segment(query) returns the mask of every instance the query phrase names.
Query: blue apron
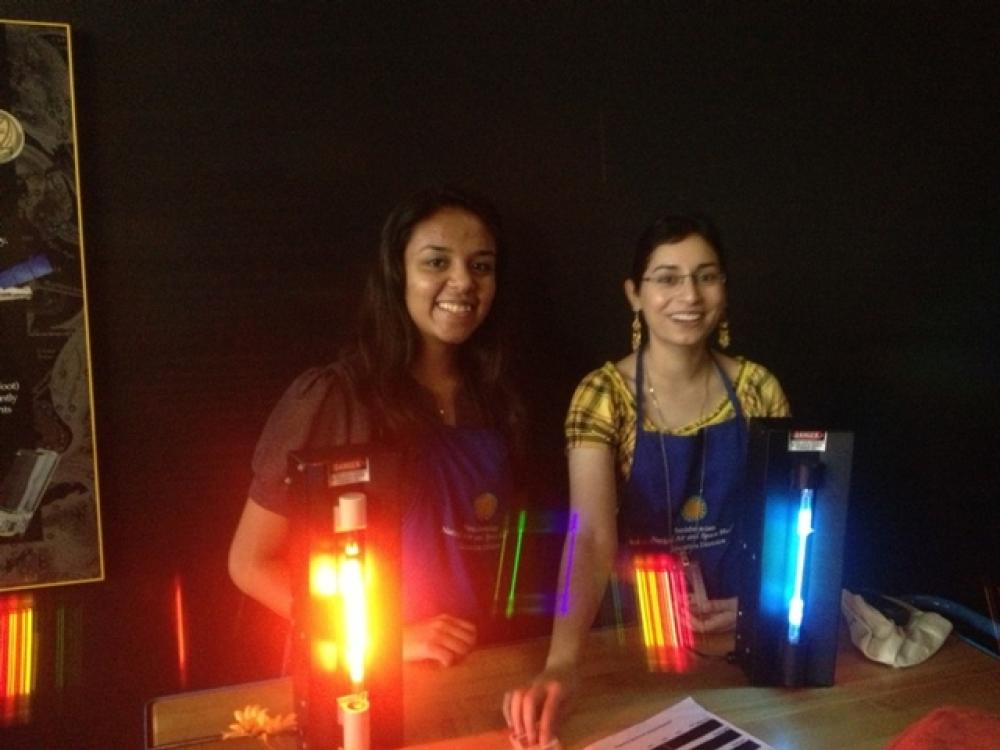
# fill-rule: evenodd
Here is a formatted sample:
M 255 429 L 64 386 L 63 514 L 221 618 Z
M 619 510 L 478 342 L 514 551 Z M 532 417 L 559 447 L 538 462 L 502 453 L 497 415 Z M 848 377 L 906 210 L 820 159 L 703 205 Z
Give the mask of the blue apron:
M 403 473 L 405 503 L 402 522 L 403 596 L 403 616 L 406 623 L 445 613 L 475 622 L 482 628 L 492 610 L 505 524 L 510 506 L 513 483 L 505 441 L 497 431 L 488 428 L 436 426 L 408 455 Z
M 739 561 L 736 526 L 741 510 L 744 482 L 747 430 L 743 412 L 730 379 L 719 363 L 715 362 L 736 417 L 722 423 L 705 427 L 693 436 L 669 435 L 643 429 L 644 419 L 643 402 L 644 350 L 639 350 L 636 364 L 636 444 L 630 477 L 624 489 L 624 502 L 620 510 L 619 533 L 624 549 L 684 551 L 701 566 L 707 594 L 711 598 L 723 598 L 738 595 Z M 670 476 L 669 509 L 665 474 Z

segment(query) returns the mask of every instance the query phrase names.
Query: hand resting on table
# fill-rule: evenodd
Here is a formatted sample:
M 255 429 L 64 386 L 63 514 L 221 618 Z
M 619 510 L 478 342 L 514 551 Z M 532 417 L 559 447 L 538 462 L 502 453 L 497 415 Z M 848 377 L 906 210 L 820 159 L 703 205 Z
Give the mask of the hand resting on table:
M 551 746 L 558 747 L 555 731 L 558 720 L 566 713 L 578 689 L 579 677 L 575 667 L 547 668 L 533 679 L 531 684 L 509 690 L 504 696 L 502 710 L 506 721 L 512 732 L 512 740 L 516 739 L 524 748 L 538 746 L 544 748 Z
M 695 599 L 690 602 L 689 623 L 693 632 L 698 633 L 720 633 L 735 629 L 737 621 L 737 615 L 738 601 L 737 597 L 722 599 L 706 599 L 699 601 Z
M 426 660 L 435 661 L 446 667 L 455 664 L 471 651 L 477 640 L 476 626 L 471 622 L 446 614 L 440 614 L 433 617 L 404 626 L 403 635 L 403 659 L 407 662 Z

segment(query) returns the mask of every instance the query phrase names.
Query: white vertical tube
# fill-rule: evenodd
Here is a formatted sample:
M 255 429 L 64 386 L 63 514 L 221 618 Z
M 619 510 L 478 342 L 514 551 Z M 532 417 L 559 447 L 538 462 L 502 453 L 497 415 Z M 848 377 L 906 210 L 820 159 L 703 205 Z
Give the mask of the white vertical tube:
M 335 531 L 337 533 L 366 529 L 366 496 L 359 492 L 348 492 L 339 496 L 334 515 Z
M 366 693 L 347 695 L 338 699 L 338 718 L 343 730 L 343 743 L 342 750 L 370 750 L 370 706 Z

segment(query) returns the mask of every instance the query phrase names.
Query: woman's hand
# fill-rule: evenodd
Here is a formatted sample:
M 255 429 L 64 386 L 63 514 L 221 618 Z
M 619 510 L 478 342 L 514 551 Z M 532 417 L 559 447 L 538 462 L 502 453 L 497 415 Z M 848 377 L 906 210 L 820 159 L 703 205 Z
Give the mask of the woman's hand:
M 692 630 L 696 633 L 719 633 L 736 629 L 738 597 L 732 597 L 725 599 L 707 599 L 700 601 L 692 600 L 690 604 L 690 614 L 689 619 Z
M 477 640 L 476 628 L 473 623 L 447 614 L 440 614 L 428 619 L 414 623 L 403 628 L 403 659 L 408 662 L 426 660 L 436 661 L 443 666 L 450 666 L 458 661 L 471 651 Z
M 515 736 L 526 738 L 526 745 L 532 746 L 536 743 L 542 747 L 555 738 L 556 723 L 566 712 L 578 689 L 579 677 L 575 667 L 549 668 L 534 678 L 530 684 L 507 691 L 503 700 L 502 710 L 506 721 Z

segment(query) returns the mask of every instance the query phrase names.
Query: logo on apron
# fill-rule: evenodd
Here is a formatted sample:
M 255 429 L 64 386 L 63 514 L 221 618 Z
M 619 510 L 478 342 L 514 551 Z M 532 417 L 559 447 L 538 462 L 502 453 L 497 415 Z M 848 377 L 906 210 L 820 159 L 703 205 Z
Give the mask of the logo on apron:
M 487 521 L 493 517 L 498 507 L 498 499 L 494 494 L 486 492 L 479 495 L 473 500 L 473 510 L 478 521 Z
M 706 501 L 699 495 L 695 494 L 687 498 L 681 509 L 681 515 L 684 520 L 692 523 L 702 520 L 707 516 L 708 508 Z

